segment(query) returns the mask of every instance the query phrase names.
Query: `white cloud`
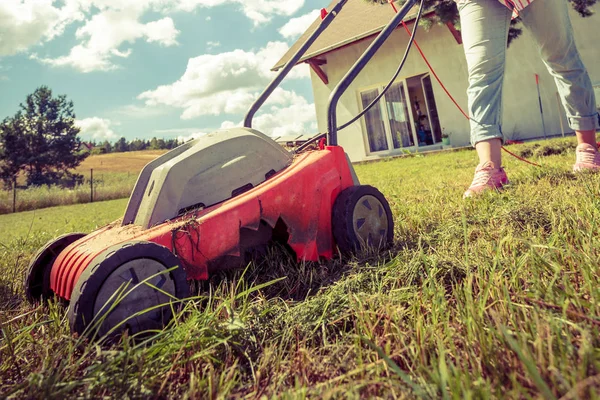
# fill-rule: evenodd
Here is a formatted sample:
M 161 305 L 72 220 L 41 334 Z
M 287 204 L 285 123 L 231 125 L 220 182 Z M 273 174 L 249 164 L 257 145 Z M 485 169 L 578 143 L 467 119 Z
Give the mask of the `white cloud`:
M 212 50 L 220 46 L 222 44 L 218 41 L 209 41 L 206 43 L 207 49 L 208 51 Z
M 167 17 L 162 19 L 144 24 L 144 33 L 149 43 L 156 42 L 164 46 L 172 46 L 178 44 L 176 39 L 180 32 L 176 29 L 173 20 L 169 17 Z
M 115 57 L 120 58 L 127 58 L 131 53 L 131 49 L 119 50 L 126 43 L 130 44 L 141 38 L 149 42 L 155 42 L 165 46 L 172 46 L 177 44 L 176 38 L 180 32 L 175 27 L 172 19 L 168 17 L 143 24 L 139 22 L 140 13 L 136 6 L 125 10 L 113 11 L 104 11 L 97 14 L 76 31 L 76 37 L 81 40 L 81 43 L 73 47 L 68 55 L 55 58 L 44 58 L 34 54 L 30 57 L 52 66 L 70 66 L 84 73 L 100 70 L 106 71 L 118 68 L 112 61 Z
M 208 133 L 204 132 L 198 131 L 185 136 L 180 135 L 177 138 L 178 143 L 184 143 L 191 140 L 201 137 L 207 134 Z
M 316 9 L 308 13 L 299 17 L 290 19 L 286 24 L 281 27 L 278 31 L 281 35 L 287 39 L 294 39 L 303 34 L 309 27 L 320 15 L 320 11 Z
M 275 74 L 269 68 L 287 51 L 288 45 L 281 42 L 272 42 L 256 52 L 237 50 L 214 55 L 203 55 L 190 59 L 185 72 L 181 78 L 170 84 L 163 85 L 139 94 L 138 99 L 144 101 L 147 108 L 170 107 L 181 110 L 181 118 L 187 120 L 207 116 L 216 116 L 231 115 L 237 117 L 247 111 Z M 254 119 L 254 126 L 267 134 L 278 136 L 292 134 L 312 133 L 316 131 L 316 121 L 314 105 L 308 103 L 306 99 L 294 92 L 279 87 L 274 90 Z M 241 125 L 241 121 L 237 122 L 226 120 L 221 123 L 221 130 Z M 305 72 L 295 67 L 291 76 L 296 78 L 308 76 Z
M 61 8 L 53 6 L 53 0 L 1 0 L 0 5 L 0 56 L 9 56 L 25 51 L 30 47 L 41 42 L 50 40 L 64 32 L 64 28 L 72 22 L 83 18 L 82 14 L 68 2 Z
M 235 123 L 231 121 L 225 120 L 227 121 L 223 121 L 220 128 L 223 129 L 230 129 L 236 127 L 241 127 L 242 125 L 242 121 Z
M 287 49 L 287 44 L 280 42 L 270 42 L 263 48 L 255 52 L 239 50 L 214 55 L 206 54 L 190 59 L 185 72 L 181 78 L 174 83 L 160 86 L 155 89 L 144 92 L 139 95 L 138 99 L 143 100 L 147 106 L 154 107 L 164 105 L 183 109 L 181 119 L 191 119 L 205 115 L 238 114 L 246 111 L 262 90 L 275 75 L 269 69 Z M 276 98 L 280 98 L 280 103 L 286 101 L 283 89 L 277 89 L 271 97 L 271 101 Z M 305 76 L 300 72 L 289 74 L 292 78 Z
M 316 114 L 314 104 L 309 104 L 302 96 L 295 96 L 294 102 L 285 107 L 274 106 L 267 112 L 260 114 L 254 118 L 253 126 L 260 131 L 273 137 L 296 134 L 317 134 Z
M 97 117 L 92 117 L 80 120 L 76 120 L 75 123 L 81 130 L 80 134 L 83 138 L 88 139 L 92 139 L 101 141 L 106 140 L 110 140 L 116 138 L 116 133 L 110 128 L 114 123 L 110 120 Z
M 148 42 L 168 46 L 176 45 L 179 32 L 176 28 L 170 14 L 181 12 L 191 12 L 201 9 L 223 5 L 236 7 L 250 19 L 257 26 L 268 22 L 275 16 L 291 16 L 304 5 L 304 0 L 49 0 L 1 0 L 0 5 L 0 56 L 11 55 L 25 51 L 36 45 L 41 44 L 63 34 L 66 27 L 77 21 L 84 21 L 83 25 L 76 30 L 76 37 L 79 41 L 68 53 L 57 57 L 53 56 L 32 54 L 31 58 L 52 66 L 61 67 L 70 66 L 82 72 L 103 71 L 119 68 L 115 61 L 119 58 L 128 57 L 131 53 L 131 49 L 121 47 L 142 39 Z M 142 22 L 147 13 L 158 14 L 164 17 L 150 22 Z
M 189 12 L 199 7 L 212 7 L 220 5 L 237 5 L 248 18 L 253 21 L 255 26 L 269 22 L 273 16 L 290 16 L 294 14 L 304 6 L 304 0 L 178 0 L 175 8 Z M 163 3 L 168 3 L 176 0 L 162 0 Z
M 293 92 L 282 90 L 276 90 L 273 95 L 265 104 L 265 109 L 254 117 L 252 126 L 256 129 L 268 135 L 275 137 L 299 134 L 317 134 L 317 128 L 315 105 L 307 102 L 305 98 Z M 221 129 L 226 129 L 243 125 L 241 121 L 237 123 L 227 120 L 221 123 Z

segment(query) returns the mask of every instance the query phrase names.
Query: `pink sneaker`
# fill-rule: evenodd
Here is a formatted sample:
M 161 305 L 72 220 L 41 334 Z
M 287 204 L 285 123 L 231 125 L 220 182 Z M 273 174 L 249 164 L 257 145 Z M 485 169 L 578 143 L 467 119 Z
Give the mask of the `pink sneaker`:
M 596 148 L 590 144 L 582 143 L 577 146 L 576 151 L 576 162 L 573 167 L 573 171 L 576 172 L 587 170 L 592 171 L 596 171 L 600 170 L 600 154 Z
M 505 185 L 509 183 L 506 173 L 502 167 L 496 169 L 493 162 L 489 161 L 485 163 L 478 165 L 475 172 L 474 178 L 470 186 L 464 194 L 463 198 L 471 197 L 489 189 L 500 189 Z

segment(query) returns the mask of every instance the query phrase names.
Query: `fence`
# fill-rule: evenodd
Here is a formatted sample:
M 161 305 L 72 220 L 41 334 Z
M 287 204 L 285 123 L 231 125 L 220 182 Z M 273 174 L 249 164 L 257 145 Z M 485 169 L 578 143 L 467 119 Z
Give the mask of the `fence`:
M 122 173 L 94 174 L 95 170 L 91 169 L 88 176 L 84 183 L 71 189 L 66 189 L 55 186 L 50 187 L 44 186 L 33 188 L 23 188 L 14 183 L 11 189 L 6 191 L 0 190 L 0 214 L 13 213 L 55 206 L 95 202 L 129 197 L 137 178 L 137 174 Z

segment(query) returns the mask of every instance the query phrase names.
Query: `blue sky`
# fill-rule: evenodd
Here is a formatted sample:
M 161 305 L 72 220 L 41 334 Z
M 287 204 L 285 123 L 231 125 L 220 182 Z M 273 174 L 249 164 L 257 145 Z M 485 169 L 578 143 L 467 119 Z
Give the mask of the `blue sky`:
M 239 124 L 252 101 L 273 77 L 269 69 L 316 17 L 319 9 L 329 4 L 322 0 L 1 0 L 0 8 L 0 118 L 14 115 L 20 103 L 40 85 L 47 85 L 57 94 L 64 94 L 74 102 L 77 119 L 84 139 L 107 140 L 160 137 L 184 138 L 221 128 Z M 308 68 L 303 65 L 297 67 L 255 119 L 255 126 L 267 134 L 278 135 L 317 132 Z

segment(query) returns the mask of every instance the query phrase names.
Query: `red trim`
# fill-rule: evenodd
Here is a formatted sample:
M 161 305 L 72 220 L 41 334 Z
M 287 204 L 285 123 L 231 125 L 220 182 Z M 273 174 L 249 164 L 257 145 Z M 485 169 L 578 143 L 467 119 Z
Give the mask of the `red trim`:
M 458 44 L 462 44 L 463 43 L 462 40 L 461 32 L 456 29 L 454 24 L 451 22 L 447 22 L 446 25 L 452 34 Z
M 319 64 L 315 62 L 311 59 L 310 58 L 307 62 L 315 73 L 321 80 L 326 86 L 329 82 L 328 83 L 328 78 L 326 74 L 321 68 Z

